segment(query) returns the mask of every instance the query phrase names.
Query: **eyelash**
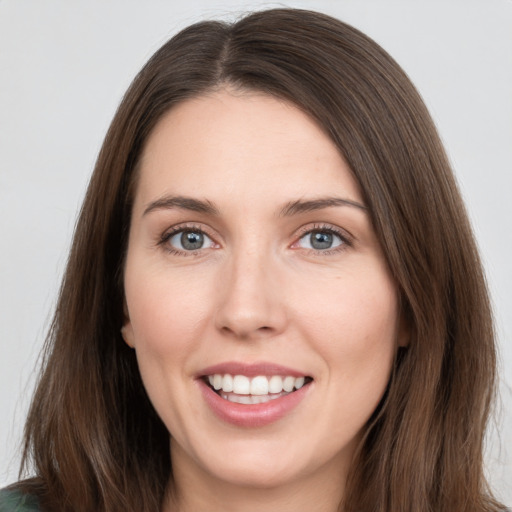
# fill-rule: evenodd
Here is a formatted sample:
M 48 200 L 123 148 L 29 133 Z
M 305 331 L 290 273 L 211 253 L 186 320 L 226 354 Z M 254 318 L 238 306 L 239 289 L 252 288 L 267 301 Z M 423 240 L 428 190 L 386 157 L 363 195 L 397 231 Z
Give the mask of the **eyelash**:
M 314 224 L 313 226 L 309 225 L 300 229 L 297 237 L 297 241 L 292 244 L 295 245 L 307 235 L 315 232 L 326 233 L 337 236 L 341 240 L 341 244 L 333 248 L 323 250 L 311 249 L 306 249 L 308 253 L 312 253 L 316 255 L 327 256 L 345 251 L 348 248 L 353 247 L 353 238 L 350 236 L 343 230 L 332 225 L 326 224 Z
M 297 244 L 307 235 L 316 232 L 326 233 L 337 236 L 341 240 L 341 244 L 331 249 L 320 250 L 304 248 L 308 253 L 312 253 L 316 255 L 327 256 L 344 251 L 348 248 L 353 246 L 353 239 L 344 231 L 332 225 L 324 224 L 314 224 L 313 226 L 309 225 L 300 229 L 296 236 L 296 241 L 292 243 L 292 247 Z M 200 249 L 188 251 L 177 249 L 168 244 L 174 235 L 184 232 L 192 232 L 205 235 L 215 243 L 214 237 L 207 232 L 204 228 L 194 224 L 187 224 L 183 225 L 178 225 L 163 233 L 159 240 L 157 245 L 162 246 L 166 252 L 172 255 L 185 256 L 197 256 L 204 249 Z
M 209 234 L 204 228 L 194 224 L 177 225 L 165 232 L 160 238 L 158 245 L 163 247 L 166 252 L 172 255 L 185 256 L 197 256 L 203 249 L 184 251 L 174 248 L 168 243 L 174 235 L 184 232 L 191 232 L 203 234 L 214 241 L 214 237 Z

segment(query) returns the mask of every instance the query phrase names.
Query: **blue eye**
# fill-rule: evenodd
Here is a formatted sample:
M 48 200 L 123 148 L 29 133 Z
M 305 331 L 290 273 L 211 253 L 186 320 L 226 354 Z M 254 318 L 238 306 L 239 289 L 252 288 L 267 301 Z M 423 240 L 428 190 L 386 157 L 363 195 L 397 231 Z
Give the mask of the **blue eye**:
M 210 247 L 212 247 L 214 243 L 205 233 L 199 230 L 183 229 L 172 234 L 168 239 L 168 243 L 175 249 L 182 251 L 194 251 Z
M 345 243 L 341 236 L 329 230 L 314 230 L 310 231 L 300 238 L 298 245 L 302 248 L 311 249 L 321 251 L 323 251 L 335 248 Z

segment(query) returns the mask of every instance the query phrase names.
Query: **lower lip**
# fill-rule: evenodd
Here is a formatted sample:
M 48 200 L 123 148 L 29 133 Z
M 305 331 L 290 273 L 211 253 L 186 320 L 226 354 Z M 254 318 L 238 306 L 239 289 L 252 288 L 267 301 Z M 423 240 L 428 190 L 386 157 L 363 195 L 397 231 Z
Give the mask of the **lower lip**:
M 202 380 L 198 379 L 197 381 L 206 402 L 218 418 L 228 423 L 242 427 L 261 427 L 276 422 L 296 408 L 309 391 L 311 383 L 306 384 L 300 389 L 279 398 L 260 404 L 242 404 L 231 402 L 222 398 Z

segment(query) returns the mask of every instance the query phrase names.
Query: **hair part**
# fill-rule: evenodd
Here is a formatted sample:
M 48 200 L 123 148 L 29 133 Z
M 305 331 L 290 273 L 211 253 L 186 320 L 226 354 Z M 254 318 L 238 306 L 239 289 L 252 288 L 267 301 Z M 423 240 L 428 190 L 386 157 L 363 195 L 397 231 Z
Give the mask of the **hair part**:
M 408 347 L 399 351 L 385 398 L 368 424 L 346 488 L 343 511 L 495 511 L 500 509 L 487 490 L 482 468 L 482 443 L 494 391 L 496 355 L 490 306 L 481 264 L 457 185 L 435 127 L 418 93 L 403 71 L 385 51 L 361 32 L 326 15 L 297 9 L 276 9 L 252 14 L 232 24 L 213 21 L 199 23 L 185 29 L 158 50 L 135 78 L 119 107 L 106 136 L 79 217 L 54 319 L 46 344 L 43 368 L 26 424 L 23 469 L 34 466 L 36 477 L 19 485 L 23 489 L 38 495 L 42 505 L 53 511 L 155 511 L 161 505 L 172 470 L 169 449 L 169 435 L 145 394 L 134 354 L 121 339 L 120 330 L 124 320 L 122 274 L 139 159 L 150 134 L 163 115 L 179 103 L 223 87 L 261 92 L 289 101 L 312 117 L 336 144 L 361 187 L 377 235 L 398 288 L 410 338 Z

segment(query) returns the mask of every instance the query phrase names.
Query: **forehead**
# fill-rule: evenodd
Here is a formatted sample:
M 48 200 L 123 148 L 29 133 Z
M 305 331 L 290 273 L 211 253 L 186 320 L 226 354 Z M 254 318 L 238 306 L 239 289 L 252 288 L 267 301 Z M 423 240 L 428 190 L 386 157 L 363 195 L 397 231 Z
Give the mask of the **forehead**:
M 336 191 L 354 200 L 362 200 L 359 188 L 337 147 L 312 118 L 291 103 L 261 93 L 222 91 L 184 101 L 168 112 L 156 126 L 146 143 L 139 166 L 140 173 L 136 201 L 144 203 L 164 194 L 203 195 L 214 200 L 231 200 L 262 201 L 268 199 L 284 201 L 305 196 L 324 195 Z

